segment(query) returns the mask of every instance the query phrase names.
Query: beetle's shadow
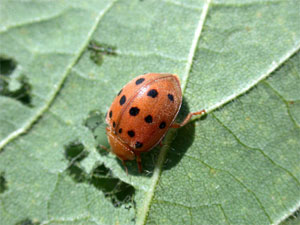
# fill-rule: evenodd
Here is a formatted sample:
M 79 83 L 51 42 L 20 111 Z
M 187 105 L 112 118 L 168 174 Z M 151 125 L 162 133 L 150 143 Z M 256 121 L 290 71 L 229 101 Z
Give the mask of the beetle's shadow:
M 165 160 L 163 167 L 163 170 L 168 170 L 176 166 L 177 166 L 190 147 L 193 143 L 195 139 L 195 122 L 198 120 L 202 120 L 206 119 L 207 115 L 204 115 L 197 119 L 189 122 L 189 123 L 182 127 L 177 129 L 175 133 L 174 137 L 172 141 L 168 147 L 168 151 Z M 178 116 L 177 117 L 176 121 L 179 123 L 183 121 L 190 112 L 190 109 L 188 103 L 185 98 L 184 96 L 183 98 L 182 105 Z
M 170 145 L 161 147 L 159 145 L 150 151 L 145 153 L 141 153 L 142 159 L 143 172 L 139 173 L 137 169 L 137 165 L 135 161 L 129 161 L 125 163 L 128 169 L 128 174 L 135 176 L 144 176 L 151 177 L 158 159 L 160 151 L 165 147 L 167 147 L 167 154 L 163 165 L 162 170 L 168 170 L 176 166 L 181 160 L 187 151 L 194 141 L 195 137 L 195 120 L 182 127 L 175 130 L 175 134 L 171 143 L 165 143 L 165 140 L 163 140 L 163 145 Z M 182 105 L 179 113 L 175 121 L 179 123 L 190 113 L 189 106 L 185 98 L 183 97 Z M 200 118 L 200 120 L 204 120 L 206 117 L 206 115 Z M 122 165 L 121 161 L 117 159 L 119 164 Z

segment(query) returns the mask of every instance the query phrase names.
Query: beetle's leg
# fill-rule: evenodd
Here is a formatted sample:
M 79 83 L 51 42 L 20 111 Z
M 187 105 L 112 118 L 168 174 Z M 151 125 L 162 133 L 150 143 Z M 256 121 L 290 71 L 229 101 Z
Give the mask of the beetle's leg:
M 173 123 L 171 126 L 171 128 L 179 128 L 187 124 L 190 120 L 193 115 L 199 115 L 204 114 L 207 112 L 204 110 L 202 110 L 197 112 L 191 113 L 189 113 L 183 121 L 182 123 Z
M 141 153 L 137 152 L 139 153 L 135 152 L 137 164 L 138 166 L 139 173 L 142 173 L 142 164 L 140 154 Z
M 163 143 L 161 142 L 163 142 L 162 139 L 159 143 L 160 147 L 163 147 Z
M 127 177 L 128 175 L 128 169 L 126 165 L 125 160 L 121 160 L 126 172 Z
M 106 146 L 99 144 L 99 146 L 100 148 L 109 152 L 110 152 L 109 148 L 106 147 Z

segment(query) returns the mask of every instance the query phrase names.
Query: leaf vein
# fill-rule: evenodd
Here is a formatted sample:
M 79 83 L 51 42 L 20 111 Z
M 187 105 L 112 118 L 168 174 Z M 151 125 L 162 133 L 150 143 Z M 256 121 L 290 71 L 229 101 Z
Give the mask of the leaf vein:
M 265 153 L 262 149 L 256 148 L 251 147 L 242 142 L 237 136 L 238 135 L 235 135 L 233 131 L 232 131 L 215 116 L 214 113 L 211 113 L 211 114 L 221 126 L 227 130 L 234 138 L 237 142 L 243 146 L 252 150 L 254 150 L 260 152 L 264 157 L 265 158 L 270 161 L 273 165 L 279 168 L 289 175 L 292 179 L 296 181 L 296 182 L 300 187 L 300 183 L 298 179 L 294 176 L 292 172 L 289 171 L 289 170 L 278 164 Z
M 197 10 L 201 10 L 201 8 L 191 5 L 183 3 L 184 2 L 179 2 L 175 0 L 163 0 L 163 2 L 170 4 L 177 5 L 175 6 L 180 6 L 188 9 Z
M 32 19 L 27 21 L 23 23 L 19 23 L 11 24 L 7 26 L 2 27 L 0 30 L 0 34 L 1 34 L 10 30 L 11 29 L 27 26 L 32 25 L 37 23 L 49 21 L 57 18 L 64 14 L 67 11 L 63 10 L 53 15 L 45 17 L 41 17 L 33 18 Z
M 138 57 L 158 56 L 162 58 L 163 58 L 175 61 L 181 62 L 185 62 L 186 60 L 185 58 L 175 57 L 172 56 L 161 52 L 141 52 L 141 53 L 133 51 L 124 51 L 116 50 L 116 53 L 119 55 L 129 56 Z
M 194 36 L 188 57 L 188 60 L 182 80 L 182 91 L 184 94 L 188 80 L 192 66 L 195 55 L 197 48 L 198 43 L 202 32 L 205 21 L 205 20 L 207 17 L 211 0 L 207 0 L 205 5 L 204 6 L 198 23 Z
M 228 171 L 223 169 L 215 168 L 209 165 L 200 159 L 193 156 L 187 155 L 186 155 L 187 157 L 195 160 L 201 163 L 210 169 L 214 169 L 212 170 L 223 172 L 229 175 L 230 176 L 246 190 L 254 197 L 257 202 L 259 206 L 262 210 L 270 222 L 271 224 L 272 222 L 272 220 L 270 216 L 267 212 L 260 200 L 256 195 L 255 192 L 250 189 L 241 181 Z
M 297 52 L 300 50 L 300 42 L 298 42 L 294 47 L 280 58 L 276 63 L 274 60 L 270 67 L 255 80 L 254 80 L 247 86 L 246 86 L 238 92 L 228 96 L 220 101 L 216 103 L 209 108 L 205 109 L 207 113 L 212 111 L 220 107 L 238 97 L 250 90 L 251 88 L 255 86 L 260 82 L 266 78 L 283 64 L 292 56 Z
M 295 127 L 300 128 L 300 126 L 293 117 L 290 111 L 289 102 L 289 101 L 284 98 L 268 81 L 264 81 L 264 84 L 273 92 L 283 101 L 286 108 L 289 116 L 291 120 L 295 126 Z
M 49 199 L 47 200 L 45 201 L 47 201 L 46 206 L 47 204 L 46 209 L 46 214 L 49 221 L 50 202 L 51 198 L 58 186 L 59 181 L 61 174 L 59 173 L 58 172 L 56 182 L 53 189 L 49 195 Z
M 219 207 L 224 217 L 227 224 L 230 225 L 230 223 L 226 214 L 224 210 L 224 209 L 221 204 L 218 204 Z

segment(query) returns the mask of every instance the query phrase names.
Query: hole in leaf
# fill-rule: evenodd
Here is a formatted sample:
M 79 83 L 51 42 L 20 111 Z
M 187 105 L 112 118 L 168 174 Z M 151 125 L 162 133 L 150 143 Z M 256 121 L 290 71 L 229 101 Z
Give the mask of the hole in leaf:
M 69 174 L 75 182 L 80 183 L 84 182 L 85 180 L 86 182 L 86 175 L 82 168 L 79 168 L 81 167 L 75 164 L 73 164 L 69 166 L 68 171 Z
M 7 182 L 6 181 L 4 172 L 1 172 L 0 175 L 0 194 L 4 193 L 8 188 L 7 186 Z
M 97 110 L 95 110 L 90 112 L 88 117 L 85 121 L 84 125 L 89 128 L 92 132 L 98 127 L 102 125 L 106 125 L 104 123 L 104 117 L 103 113 Z
M 0 57 L 0 74 L 5 76 L 9 76 L 15 69 L 17 64 L 16 63 L 13 59 L 3 58 Z
M 101 65 L 103 62 L 103 56 L 115 56 L 117 55 L 116 51 L 116 47 L 111 45 L 100 43 L 94 40 L 93 40 L 89 43 L 88 48 L 89 51 L 90 49 L 90 56 L 91 60 L 97 64 L 97 65 Z
M 66 159 L 70 162 L 70 164 L 67 170 L 68 173 L 72 178 L 75 182 L 80 183 L 85 182 L 91 184 L 103 192 L 106 198 L 110 200 L 115 207 L 119 207 L 124 204 L 126 209 L 130 209 L 131 207 L 135 207 L 135 203 L 133 199 L 135 191 L 134 187 L 130 185 L 113 176 L 111 170 L 107 168 L 102 164 L 98 166 L 89 174 L 84 171 L 80 165 L 80 163 L 86 156 L 87 158 L 88 152 L 84 148 L 83 144 L 75 141 L 66 146 L 65 147 L 65 155 Z
M 124 204 L 125 204 L 127 209 L 129 209 L 133 206 L 134 208 L 134 199 L 133 201 L 135 191 L 134 187 L 129 184 L 126 183 L 117 178 L 113 177 L 111 171 L 104 166 L 105 165 L 100 165 L 95 168 L 92 173 L 90 181 L 96 188 L 104 192 L 106 198 L 110 199 L 110 200 L 114 206 L 115 207 L 119 207 Z
M 16 80 L 19 84 L 18 88 L 14 90 L 10 90 L 9 85 L 10 81 L 13 78 L 9 77 L 13 72 L 15 69 L 17 64 L 14 60 L 0 57 L 0 95 L 13 98 L 21 102 L 21 103 L 30 107 L 32 107 L 31 102 L 31 86 L 29 83 L 27 78 L 23 75 L 16 79 Z
M 15 225 L 40 225 L 40 222 L 33 220 L 26 218 L 28 219 L 25 219 L 16 223 Z
M 106 134 L 106 125 L 104 121 L 105 116 L 104 115 L 103 113 L 97 110 L 95 110 L 90 112 L 88 117 L 85 121 L 84 125 L 89 128 L 89 130 L 93 133 L 96 143 L 96 147 L 98 151 L 101 155 L 106 155 L 109 153 L 100 146 L 103 146 L 109 149 L 109 145 Z
M 86 174 L 82 168 L 80 166 L 79 162 L 83 160 L 86 156 L 87 158 L 88 153 L 84 148 L 84 146 L 80 143 L 76 142 L 72 142 L 67 146 L 65 146 L 65 156 L 66 158 L 70 163 L 67 169 L 68 174 L 70 175 L 75 182 L 82 182 L 86 181 Z
M 65 155 L 68 160 L 72 162 L 78 162 L 85 158 L 87 156 L 87 152 L 84 149 L 84 147 L 82 143 L 77 142 L 73 142 L 69 144 L 69 145 L 65 147 Z
M 21 102 L 21 103 L 30 107 L 32 107 L 31 102 L 31 86 L 28 82 L 26 77 L 25 76 L 21 76 L 19 80 L 21 86 L 16 90 L 12 91 L 8 89 L 8 79 L 3 79 L 3 77 L 0 77 L 0 95 L 1 95 L 13 98 Z

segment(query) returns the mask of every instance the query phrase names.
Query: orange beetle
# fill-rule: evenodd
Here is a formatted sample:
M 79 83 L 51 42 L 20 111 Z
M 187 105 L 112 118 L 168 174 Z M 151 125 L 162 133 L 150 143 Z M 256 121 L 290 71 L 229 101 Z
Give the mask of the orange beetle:
M 106 122 L 108 125 L 106 129 L 109 143 L 112 151 L 123 163 L 127 172 L 125 164 L 125 160 L 132 160 L 136 159 L 139 171 L 142 171 L 141 160 L 140 153 L 149 151 L 162 141 L 169 128 L 178 128 L 183 126 L 190 120 L 192 115 L 197 115 L 205 113 L 205 110 L 188 114 L 181 124 L 173 123 L 176 117 L 182 104 L 182 94 L 179 80 L 176 75 L 169 74 L 149 73 L 137 77 L 125 85 L 120 91 L 110 107 L 106 117 Z

